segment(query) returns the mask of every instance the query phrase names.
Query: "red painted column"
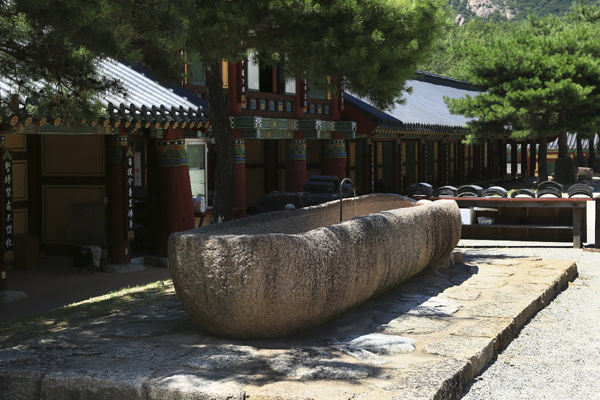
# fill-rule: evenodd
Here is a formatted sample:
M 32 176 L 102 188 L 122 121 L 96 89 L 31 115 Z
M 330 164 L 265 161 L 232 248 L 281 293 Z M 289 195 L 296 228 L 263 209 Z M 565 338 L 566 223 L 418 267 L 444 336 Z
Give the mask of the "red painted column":
M 331 139 L 326 142 L 324 156 L 322 171 L 324 175 L 337 175 L 340 180 L 344 178 L 346 173 L 347 155 L 345 140 L 343 139 Z
M 110 256 L 112 264 L 129 264 L 131 259 L 130 248 L 130 241 L 128 237 L 127 216 L 127 176 L 126 153 L 128 146 L 128 139 L 127 135 L 116 135 L 111 137 L 111 177 L 110 213 L 111 218 Z
M 229 85 L 228 89 L 229 111 L 230 115 L 238 115 L 241 113 L 243 97 L 241 96 L 245 96 L 244 88 L 242 88 L 241 76 L 242 72 L 242 65 L 241 63 L 228 63 L 228 71 Z M 247 71 L 243 71 L 244 75 Z
M 247 203 L 246 196 L 246 170 L 245 147 L 244 139 L 235 139 L 234 142 L 235 161 L 234 168 L 234 180 L 235 184 L 234 189 L 234 218 L 242 218 L 246 216 Z
M 168 237 L 173 233 L 188 230 L 194 228 L 194 213 L 189 172 L 189 162 L 186 151 L 184 139 L 180 137 L 175 139 L 157 140 L 156 145 L 160 171 L 161 221 L 161 231 L 159 232 L 158 251 L 158 256 L 167 256 Z M 180 135 L 169 131 L 171 137 Z
M 307 180 L 307 154 L 306 139 L 288 139 L 286 145 L 287 149 L 286 158 L 286 191 L 291 192 L 299 192 L 303 191 L 304 184 Z

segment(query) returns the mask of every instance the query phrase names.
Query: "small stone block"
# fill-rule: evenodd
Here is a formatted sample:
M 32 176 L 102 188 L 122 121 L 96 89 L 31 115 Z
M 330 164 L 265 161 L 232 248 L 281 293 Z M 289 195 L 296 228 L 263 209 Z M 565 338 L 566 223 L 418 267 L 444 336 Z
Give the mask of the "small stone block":
M 456 251 L 451 254 L 451 260 L 453 265 L 460 265 L 464 263 L 463 261 L 463 257 L 462 252 L 458 251 Z

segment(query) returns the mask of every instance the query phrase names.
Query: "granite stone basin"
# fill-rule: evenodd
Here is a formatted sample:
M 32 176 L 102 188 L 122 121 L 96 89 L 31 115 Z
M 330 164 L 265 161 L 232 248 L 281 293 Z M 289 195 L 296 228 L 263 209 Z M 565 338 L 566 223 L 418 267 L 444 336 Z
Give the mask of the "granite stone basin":
M 461 217 L 455 201 L 415 201 L 398 195 L 374 194 L 343 200 L 344 221 L 339 223 L 339 201 L 291 211 L 278 211 L 173 234 L 169 240 L 169 267 L 177 294 L 190 318 L 205 331 L 215 335 L 236 338 L 254 338 L 283 336 L 318 325 L 399 284 L 431 264 L 447 259 L 460 239 Z

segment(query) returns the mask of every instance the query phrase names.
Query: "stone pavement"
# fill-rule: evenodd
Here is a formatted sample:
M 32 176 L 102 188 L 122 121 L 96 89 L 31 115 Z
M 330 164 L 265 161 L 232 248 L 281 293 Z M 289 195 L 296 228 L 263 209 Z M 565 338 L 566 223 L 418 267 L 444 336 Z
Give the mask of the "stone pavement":
M 600 398 L 600 312 L 600 253 L 569 248 L 549 247 L 528 247 L 530 242 L 505 243 L 504 248 L 490 248 L 491 241 L 479 241 L 480 248 L 471 248 L 471 243 L 459 243 L 464 246 L 463 255 L 467 262 L 474 263 L 492 258 L 540 257 L 551 259 L 566 259 L 577 262 L 579 277 L 569 285 L 569 289 L 562 292 L 546 307 L 533 317 L 510 344 L 474 381 L 464 392 L 464 400 L 497 400 L 512 399 L 543 400 L 548 399 L 567 400 L 587 400 Z
M 501 349 L 505 348 L 528 319 L 546 305 L 578 275 L 574 262 L 504 257 L 483 259 L 476 264 L 460 265 L 444 270 L 428 269 L 380 298 L 373 300 L 318 329 L 284 339 L 236 341 L 208 336 L 191 324 L 174 293 L 164 300 L 90 321 L 85 324 L 24 342 L 14 347 L 0 347 L 0 399 L 120 399 L 345 399 L 459 399 L 465 385 L 472 380 Z

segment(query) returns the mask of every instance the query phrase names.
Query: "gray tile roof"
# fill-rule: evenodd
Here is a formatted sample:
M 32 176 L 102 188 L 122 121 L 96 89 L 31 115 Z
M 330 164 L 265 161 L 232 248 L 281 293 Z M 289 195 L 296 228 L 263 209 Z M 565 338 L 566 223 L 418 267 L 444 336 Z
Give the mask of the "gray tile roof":
M 127 105 L 132 103 L 139 107 L 143 105 L 149 108 L 153 106 L 158 107 L 162 105 L 167 108 L 173 107 L 177 108 L 181 107 L 194 109 L 198 108 L 203 109 L 205 105 L 204 101 L 185 89 L 180 87 L 174 88 L 161 84 L 146 70 L 139 67 L 132 67 L 116 61 L 108 59 L 104 59 L 99 62 L 99 70 L 105 75 L 117 79 L 121 82 L 127 93 L 125 96 L 106 95 L 99 99 L 105 104 L 110 102 L 116 105 L 123 103 Z
M 405 104 L 399 105 L 395 105 L 388 113 L 400 120 L 407 123 L 433 124 L 464 127 L 468 119 L 461 115 L 452 115 L 449 110 L 444 100 L 445 97 L 456 99 L 464 97 L 467 95 L 475 96 L 479 93 L 474 90 L 468 90 L 447 86 L 441 81 L 438 83 L 426 82 L 419 80 L 412 80 L 407 82 L 407 86 L 412 87 L 412 93 L 405 95 L 406 100 Z
M 572 150 L 576 150 L 576 138 L 577 134 L 569 133 L 567 135 L 567 143 L 568 149 Z M 548 143 L 548 150 L 558 150 L 558 138 L 553 141 Z M 584 138 L 582 142 L 585 151 L 588 147 L 589 140 Z M 597 134 L 594 139 L 594 147 L 597 148 L 599 140 L 599 138 Z
M 404 125 L 427 125 L 464 128 L 469 119 L 461 115 L 452 115 L 449 110 L 444 100 L 445 97 L 454 98 L 461 98 L 467 95 L 476 96 L 479 92 L 475 88 L 464 82 L 428 73 L 420 72 L 415 79 L 407 81 L 407 86 L 412 88 L 412 92 L 404 94 L 405 104 L 396 104 L 389 110 L 382 111 L 377 109 L 365 99 L 361 99 L 349 94 L 345 95 L 345 100 L 372 114 L 383 126 L 391 128 L 400 128 Z
M 99 96 L 99 101 L 106 107 L 109 114 L 101 117 L 110 117 L 117 120 L 122 118 L 154 122 L 206 122 L 206 102 L 184 88 L 160 83 L 146 70 L 141 67 L 133 67 L 111 59 L 103 59 L 98 62 L 99 72 L 105 76 L 118 79 L 125 90 L 125 94 L 115 94 L 109 93 Z M 0 78 L 0 97 L 6 96 L 15 91 L 14 85 L 5 79 Z

